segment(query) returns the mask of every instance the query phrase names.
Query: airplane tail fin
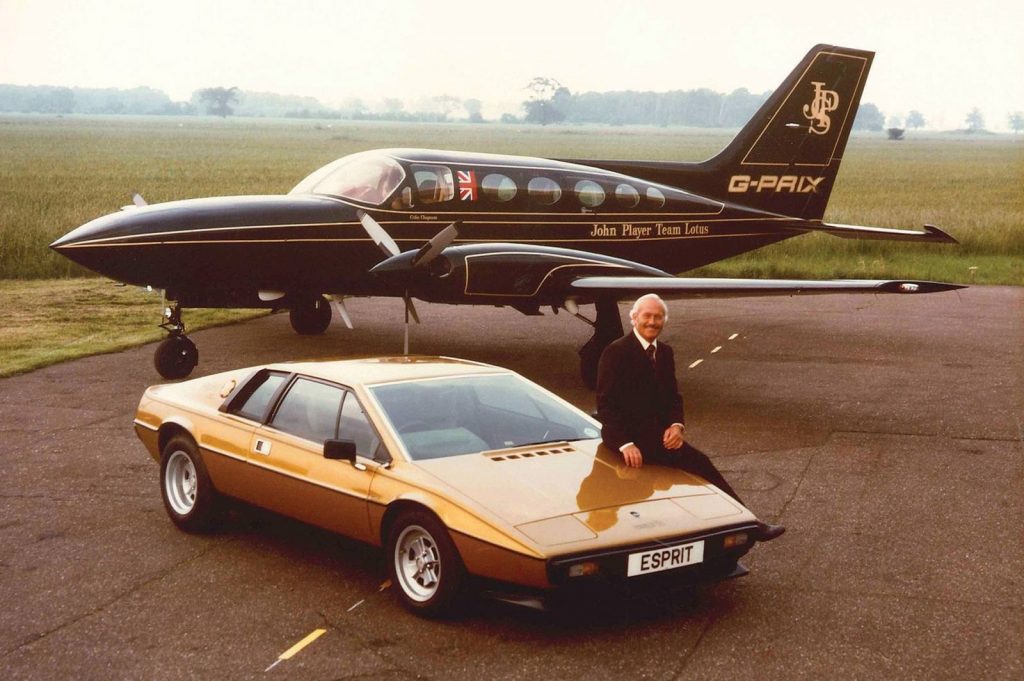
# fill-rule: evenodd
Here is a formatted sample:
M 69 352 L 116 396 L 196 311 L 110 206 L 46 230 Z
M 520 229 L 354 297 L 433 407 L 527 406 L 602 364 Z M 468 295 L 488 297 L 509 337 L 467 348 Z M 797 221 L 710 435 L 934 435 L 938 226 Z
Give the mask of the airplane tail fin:
M 822 219 L 857 111 L 874 52 L 817 44 L 801 61 L 724 150 L 709 160 L 699 163 L 575 160 L 581 163 L 685 188 L 698 194 L 776 214 L 813 221 Z
M 717 198 L 766 211 L 807 220 L 820 220 L 823 216 L 853 124 L 874 54 L 870 52 L 818 44 L 805 57 L 768 99 L 749 122 L 722 152 L 699 166 L 708 185 L 702 189 Z

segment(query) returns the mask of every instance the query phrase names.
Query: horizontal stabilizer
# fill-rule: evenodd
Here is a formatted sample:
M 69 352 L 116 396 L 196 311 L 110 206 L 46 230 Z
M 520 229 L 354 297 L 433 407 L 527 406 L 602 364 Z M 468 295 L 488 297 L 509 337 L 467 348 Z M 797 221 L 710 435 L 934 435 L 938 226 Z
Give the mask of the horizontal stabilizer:
M 667 298 L 712 298 L 849 293 L 932 293 L 967 288 L 961 285 L 938 282 L 903 280 L 802 280 L 754 279 L 658 277 L 601 277 L 582 277 L 570 283 L 573 289 L 594 296 L 611 294 L 620 299 L 626 299 L 653 292 Z
M 908 230 L 848 225 L 805 223 L 796 227 L 800 229 L 811 231 L 822 231 L 842 238 L 861 239 L 896 240 L 938 243 L 959 243 L 955 238 L 942 230 L 932 225 L 924 225 L 924 231 Z

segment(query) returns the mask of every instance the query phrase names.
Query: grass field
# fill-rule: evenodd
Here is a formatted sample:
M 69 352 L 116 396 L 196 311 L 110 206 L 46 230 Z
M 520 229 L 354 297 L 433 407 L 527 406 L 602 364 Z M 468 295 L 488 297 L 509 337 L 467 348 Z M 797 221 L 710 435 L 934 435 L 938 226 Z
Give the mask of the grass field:
M 375 147 L 418 146 L 559 157 L 701 160 L 715 153 L 732 137 L 733 132 L 659 128 L 370 123 L 244 119 L 0 116 L 0 279 L 51 278 L 89 274 L 48 250 L 47 244 L 74 227 L 128 203 L 131 191 L 140 191 L 149 202 L 214 195 L 284 193 L 313 169 L 347 153 Z M 1024 285 L 1024 141 L 1010 136 L 957 136 L 913 134 L 906 141 L 890 143 L 881 136 L 857 135 L 851 138 L 826 217 L 831 222 L 917 229 L 926 222 L 943 227 L 962 242 L 958 247 L 840 239 L 824 235 L 808 235 L 706 268 L 698 273 L 733 276 L 842 277 L 911 277 L 998 284 Z

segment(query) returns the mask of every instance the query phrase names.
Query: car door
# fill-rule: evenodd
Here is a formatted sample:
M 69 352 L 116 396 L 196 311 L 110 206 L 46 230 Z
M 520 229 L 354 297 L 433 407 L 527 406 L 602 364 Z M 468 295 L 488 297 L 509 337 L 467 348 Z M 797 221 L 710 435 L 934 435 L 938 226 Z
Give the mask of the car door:
M 356 439 L 339 432 L 339 422 L 349 422 L 354 409 L 359 409 L 358 402 L 349 390 L 335 384 L 304 376 L 295 376 L 264 424 L 254 431 L 247 458 L 255 472 L 253 487 L 249 492 L 254 503 L 286 515 L 365 541 L 370 541 L 370 528 L 366 504 L 373 475 L 379 463 L 371 461 L 354 465 L 350 461 L 329 460 L 324 457 L 324 440 L 337 438 Z M 364 449 L 372 445 L 363 434 Z
M 217 490 L 225 495 L 246 499 L 253 484 L 253 468 L 249 464 L 249 450 L 254 432 L 264 421 L 277 396 L 285 387 L 290 377 L 288 372 L 262 370 L 251 376 L 221 408 L 222 416 L 217 420 L 215 428 L 205 429 L 200 435 L 199 442 L 203 455 L 204 463 Z

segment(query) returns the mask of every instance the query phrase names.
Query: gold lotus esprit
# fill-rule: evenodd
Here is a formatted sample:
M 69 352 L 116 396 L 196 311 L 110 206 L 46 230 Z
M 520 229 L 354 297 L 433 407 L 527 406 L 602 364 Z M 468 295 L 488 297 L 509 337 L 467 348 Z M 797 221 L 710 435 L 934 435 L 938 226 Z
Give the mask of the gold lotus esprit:
M 453 606 L 469 576 L 509 593 L 547 594 L 558 587 L 614 580 L 636 583 L 663 578 L 684 582 L 719 579 L 745 573 L 737 561 L 752 547 L 756 520 L 752 513 L 705 480 L 677 469 L 651 465 L 638 469 L 625 468 L 620 455 L 600 445 L 599 423 L 555 395 L 515 373 L 498 367 L 445 357 L 392 357 L 323 362 L 271 364 L 146 389 L 138 408 L 134 429 L 160 467 L 161 492 L 168 515 L 181 529 L 197 533 L 217 521 L 227 498 L 237 499 L 386 549 L 389 572 L 403 605 L 423 615 L 443 614 Z

